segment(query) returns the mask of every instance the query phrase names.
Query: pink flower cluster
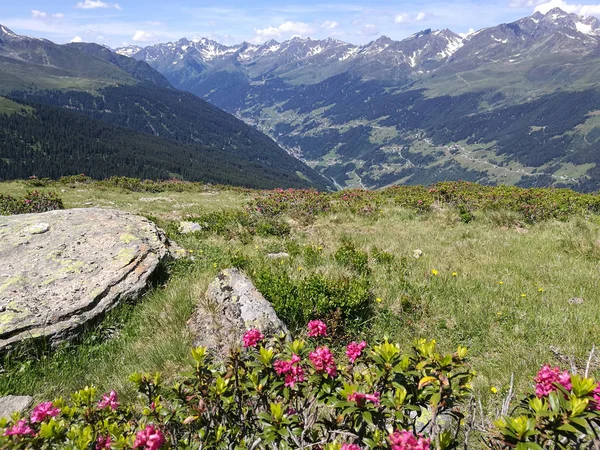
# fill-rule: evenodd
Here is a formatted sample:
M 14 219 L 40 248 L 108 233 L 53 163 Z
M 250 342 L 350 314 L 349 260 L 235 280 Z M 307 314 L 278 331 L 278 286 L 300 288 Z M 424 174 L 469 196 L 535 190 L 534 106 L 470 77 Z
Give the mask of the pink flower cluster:
M 300 363 L 301 360 L 299 356 L 293 353 L 291 360 L 287 361 L 279 360 L 274 363 L 274 369 L 278 375 L 285 375 L 285 386 L 294 388 L 296 382 L 301 382 L 305 381 L 304 371 Z
M 348 401 L 352 401 L 356 402 L 358 406 L 364 406 L 368 400 L 369 401 L 378 406 L 380 402 L 380 393 L 376 392 L 373 394 L 367 394 L 355 392 L 347 396 Z
M 593 392 L 594 406 L 596 410 L 600 410 L 600 382 L 596 387 Z
M 157 428 L 152 425 L 147 425 L 145 429 L 140 431 L 136 434 L 136 438 L 134 442 L 133 448 L 142 448 L 145 450 L 158 450 L 166 441 L 164 436 L 162 432 Z
M 364 348 L 366 348 L 367 344 L 364 340 L 359 343 L 353 342 L 347 345 L 346 354 L 346 355 L 351 363 L 354 363 L 358 357 L 360 357 Z
M 342 444 L 341 449 L 342 450 L 361 450 L 359 446 L 356 444 L 350 444 L 344 443 L 346 444 Z
M 337 367 L 333 355 L 329 349 L 325 346 L 321 347 L 317 347 L 314 351 L 309 353 L 309 358 L 311 362 L 315 368 L 317 372 L 326 372 L 329 376 L 334 377 L 337 375 Z
M 95 450 L 101 450 L 110 449 L 111 447 L 112 440 L 109 434 L 105 436 L 99 435 L 96 441 Z
M 42 422 L 50 417 L 55 417 L 60 414 L 60 409 L 53 406 L 52 402 L 46 402 L 38 405 L 34 408 L 31 414 L 31 419 L 30 419 L 32 423 Z
M 327 327 L 325 323 L 319 320 L 313 320 L 307 323 L 308 330 L 308 336 L 311 337 L 323 336 L 327 336 Z
M 110 393 L 106 394 L 103 395 L 101 400 L 98 404 L 98 409 L 103 409 L 109 406 L 111 410 L 116 410 L 119 406 L 118 398 L 117 393 L 113 390 L 111 390 Z
M 392 450 L 429 450 L 430 446 L 430 440 L 425 438 L 419 437 L 414 436 L 411 432 L 404 430 L 400 431 L 396 431 L 389 435 L 389 438 Z
M 22 419 L 15 424 L 11 427 L 5 430 L 4 436 L 18 436 L 31 435 L 35 435 L 35 433 L 31 427 L 27 423 L 27 421 Z
M 243 339 L 243 344 L 245 348 L 250 347 L 256 347 L 258 343 L 266 337 L 258 329 L 254 328 L 249 330 L 244 334 Z
M 540 370 L 535 378 L 536 386 L 535 388 L 537 397 L 541 398 L 549 395 L 550 393 L 558 390 L 557 385 L 558 384 L 562 385 L 568 392 L 572 389 L 571 376 L 567 370 L 561 372 L 558 366 L 553 368 L 548 365 L 544 365 Z

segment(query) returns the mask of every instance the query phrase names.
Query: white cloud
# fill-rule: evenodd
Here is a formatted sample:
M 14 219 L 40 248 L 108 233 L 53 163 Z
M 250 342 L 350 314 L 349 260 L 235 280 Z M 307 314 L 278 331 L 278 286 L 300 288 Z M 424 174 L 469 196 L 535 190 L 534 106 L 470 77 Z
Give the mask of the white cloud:
M 411 23 L 423 21 L 430 16 L 424 12 L 419 12 L 416 14 L 400 13 L 395 16 L 394 22 L 398 24 L 403 23 Z
M 475 31 L 475 29 L 474 28 L 470 28 L 467 33 L 459 33 L 459 35 L 463 38 L 464 38 L 474 33 Z
M 110 8 L 114 8 L 118 10 L 122 10 L 121 6 L 117 3 L 111 4 L 104 2 L 100 0 L 85 0 L 85 1 L 77 3 L 74 8 L 83 9 L 87 9 Z
M 147 25 L 154 26 L 159 26 L 163 24 L 159 21 L 149 21 L 145 23 L 149 24 Z
M 600 15 L 600 4 L 583 5 L 581 4 L 570 4 L 563 0 L 552 0 L 545 2 L 538 2 L 534 12 L 542 12 L 540 13 L 545 14 L 549 11 L 554 8 L 559 8 L 563 10 L 568 13 L 574 13 L 580 15 L 588 16 L 593 15 Z
M 155 40 L 157 36 L 154 33 L 141 30 L 137 30 L 132 37 L 133 42 L 151 42 Z
M 334 29 L 338 27 L 339 25 L 339 23 L 335 21 L 333 21 L 327 20 L 321 24 L 321 28 L 326 29 Z
M 56 14 L 52 14 L 53 19 L 54 18 L 58 18 L 59 19 L 64 18 L 64 14 L 62 13 L 54 13 Z
M 31 14 L 33 18 L 43 18 L 47 16 L 47 13 L 42 11 L 36 10 L 31 10 Z
M 372 24 L 367 24 L 362 27 L 360 34 L 366 36 L 373 36 L 379 34 L 379 30 L 376 25 Z
M 72 41 L 70 42 L 75 43 L 79 43 L 83 42 L 83 40 L 80 36 L 76 36 L 70 40 Z
M 301 36 L 310 34 L 313 30 L 311 26 L 303 22 L 297 22 L 287 21 L 276 27 L 269 27 L 261 29 L 255 29 L 256 37 L 258 39 L 269 39 L 292 35 L 299 35 Z

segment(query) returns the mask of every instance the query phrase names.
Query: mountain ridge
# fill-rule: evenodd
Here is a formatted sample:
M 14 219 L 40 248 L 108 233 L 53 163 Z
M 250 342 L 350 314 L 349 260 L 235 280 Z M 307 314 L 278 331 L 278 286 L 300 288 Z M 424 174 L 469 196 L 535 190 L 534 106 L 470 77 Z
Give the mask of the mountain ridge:
M 0 24 L 0 142 L 0 178 L 54 177 L 83 173 L 98 177 L 122 176 L 159 178 L 172 178 L 264 188 L 289 187 L 326 189 L 328 184 L 322 176 L 290 155 L 267 136 L 217 107 L 190 93 L 175 89 L 167 79 L 145 62 L 119 55 L 101 45 L 90 43 L 75 43 L 59 45 L 47 40 L 20 36 Z
M 151 64 L 177 87 L 197 94 L 270 135 L 282 146 L 338 184 L 350 187 L 380 187 L 396 183 L 425 183 L 439 181 L 440 174 L 449 179 L 461 178 L 484 183 L 567 186 L 587 190 L 600 188 L 596 137 L 600 138 L 599 104 L 584 102 L 575 105 L 573 93 L 587 92 L 586 97 L 595 99 L 600 83 L 596 75 L 600 70 L 600 20 L 571 14 L 556 8 L 545 14 L 539 12 L 511 23 L 488 27 L 462 37 L 448 29 L 424 30 L 399 41 L 383 36 L 359 46 L 332 39 L 294 38 L 283 42 L 269 41 L 261 45 L 245 44 L 218 47 L 216 42 L 204 39 L 149 46 L 132 56 Z M 575 120 L 553 115 L 545 105 L 570 109 Z M 479 128 L 465 128 L 464 124 L 479 123 Z M 548 116 L 560 122 L 550 123 Z

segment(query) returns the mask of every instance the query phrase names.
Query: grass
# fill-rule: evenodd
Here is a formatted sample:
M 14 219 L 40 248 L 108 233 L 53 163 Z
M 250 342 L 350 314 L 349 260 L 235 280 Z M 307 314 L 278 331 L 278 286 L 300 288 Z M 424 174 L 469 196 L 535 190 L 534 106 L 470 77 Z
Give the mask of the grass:
M 194 257 L 170 265 L 171 278 L 166 285 L 153 288 L 138 304 L 120 307 L 98 328 L 87 333 L 80 344 L 67 345 L 52 355 L 38 351 L 34 361 L 17 354 L 5 361 L 5 373 L 0 376 L 0 393 L 34 393 L 40 400 L 64 394 L 88 384 L 120 390 L 126 398 L 134 395 L 127 378 L 134 371 L 162 372 L 169 379 L 186 367 L 192 339 L 184 326 L 196 303 L 220 268 L 229 266 L 242 255 L 248 271 L 274 263 L 296 280 L 317 273 L 329 276 L 355 276 L 354 272 L 336 261 L 334 254 L 348 241 L 369 254 L 369 276 L 375 315 L 368 321 L 355 324 L 359 336 L 371 342 L 386 335 L 408 347 L 418 337 L 436 338 L 443 350 L 451 350 L 460 344 L 470 347 L 473 366 L 478 374 L 473 388 L 489 414 L 497 411 L 513 373 L 518 391 L 531 387 L 531 378 L 543 363 L 584 367 L 590 350 L 600 335 L 599 285 L 600 253 L 600 221 L 597 216 L 573 218 L 565 222 L 547 221 L 524 228 L 516 213 L 500 211 L 489 213 L 476 212 L 471 223 L 461 223 L 459 213 L 450 208 L 438 208 L 423 214 L 388 205 L 378 213 L 367 217 L 346 212 L 312 217 L 284 217 L 291 229 L 287 236 L 258 235 L 236 223 L 226 223 L 227 227 L 184 236 L 177 233 L 178 220 L 223 210 L 241 211 L 250 194 L 218 189 L 199 193 L 188 192 L 134 193 L 115 188 L 91 187 L 61 188 L 59 193 L 67 207 L 98 206 L 124 209 L 155 217 L 162 228 Z M 24 183 L 0 183 L 0 193 L 21 194 L 28 188 Z M 282 261 L 268 261 L 267 252 L 290 251 L 291 257 Z M 592 359 L 592 372 L 600 375 L 600 361 Z M 391 257 L 377 260 L 378 251 L 385 251 Z M 568 301 L 576 297 L 584 299 L 583 304 L 573 304 Z M 412 255 L 416 248 L 424 252 L 418 260 Z

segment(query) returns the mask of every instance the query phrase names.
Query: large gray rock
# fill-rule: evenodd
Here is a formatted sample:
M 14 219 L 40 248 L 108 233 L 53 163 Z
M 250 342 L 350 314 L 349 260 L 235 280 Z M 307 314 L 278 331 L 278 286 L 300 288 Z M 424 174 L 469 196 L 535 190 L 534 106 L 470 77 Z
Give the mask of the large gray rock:
M 237 269 L 224 269 L 210 284 L 205 295 L 199 302 L 196 310 L 188 325 L 195 337 L 194 345 L 207 347 L 215 351 L 216 355 L 222 357 L 227 355 L 230 349 L 241 345 L 243 335 L 249 328 L 258 328 L 266 337 L 272 337 L 282 333 L 290 335 L 285 325 L 279 318 L 271 305 L 256 288 L 248 277 Z
M 43 213 L 0 217 L 0 351 L 27 338 L 47 338 L 54 344 L 76 335 L 86 323 L 100 318 L 109 310 L 125 299 L 131 299 L 140 295 L 162 260 L 170 254 L 170 244 L 162 231 L 145 218 L 121 211 L 100 209 L 71 209 Z
M 4 397 L 0 397 L 0 419 L 3 418 L 10 419 L 11 415 L 16 412 L 21 413 L 25 412 L 31 405 L 33 401 L 33 398 L 29 396 L 18 396 L 11 395 Z

